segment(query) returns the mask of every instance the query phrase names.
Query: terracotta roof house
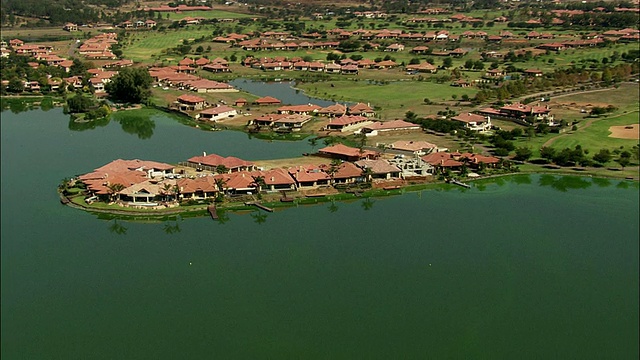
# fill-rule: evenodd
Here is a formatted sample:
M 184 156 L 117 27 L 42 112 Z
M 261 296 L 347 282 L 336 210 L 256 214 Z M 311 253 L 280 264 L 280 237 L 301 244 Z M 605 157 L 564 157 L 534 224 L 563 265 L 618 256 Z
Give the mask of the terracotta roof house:
M 113 184 L 121 184 L 126 188 L 134 184 L 140 183 L 159 175 L 163 176 L 167 174 L 173 173 L 174 166 L 167 164 L 151 161 L 144 161 L 136 159 L 132 160 L 126 160 L 118 159 L 96 169 L 92 172 L 78 176 L 79 180 L 86 184 L 89 191 L 94 195 L 106 195 L 112 192 L 109 187 Z
M 195 65 L 199 67 L 201 67 L 210 63 L 210 60 L 206 58 L 202 57 L 195 60 Z
M 273 97 L 269 96 L 266 96 L 255 100 L 255 102 L 254 103 L 258 105 L 274 105 L 279 104 L 282 102 L 281 101 Z
M 179 179 L 175 182 L 179 190 L 179 197 L 185 199 L 203 199 L 215 197 L 219 190 L 216 184 L 214 176 L 205 176 L 203 177 L 196 177 L 195 179 L 187 178 Z
M 213 177 L 215 179 L 222 179 L 224 185 L 222 190 L 226 193 L 241 194 L 251 193 L 257 190 L 258 186 L 254 177 L 249 171 L 243 170 L 237 172 L 222 174 L 218 174 Z
M 232 117 L 237 115 L 237 110 L 228 106 L 224 105 L 220 105 L 206 109 L 201 111 L 197 114 L 195 116 L 196 119 L 206 120 L 216 122 L 220 120 Z
M 360 149 L 351 147 L 341 144 L 337 144 L 330 146 L 326 147 L 319 150 L 318 153 L 322 155 L 347 161 L 355 161 L 363 159 L 369 159 L 378 157 L 378 153 L 373 151 L 367 150 L 360 151 Z
M 235 92 L 239 91 L 229 84 L 206 79 L 199 79 L 197 80 L 183 81 L 183 86 L 193 91 L 200 93 L 223 92 Z
M 465 123 L 465 127 L 473 131 L 486 131 L 490 129 L 492 125 L 491 124 L 490 117 L 484 117 L 484 116 L 471 113 L 463 113 L 451 118 L 451 120 Z
M 385 160 L 381 159 L 371 160 L 368 159 L 364 160 L 358 160 L 354 164 L 364 170 L 369 169 L 371 178 L 383 179 L 400 178 L 402 171 L 401 169 Z
M 389 145 L 391 149 L 409 152 L 421 156 L 438 150 L 437 145 L 424 141 L 415 141 L 399 140 Z
M 331 177 L 325 172 L 321 168 L 314 165 L 308 165 L 306 166 L 302 166 L 290 167 L 288 170 L 289 174 L 295 179 L 298 187 L 300 188 L 311 187 L 315 187 L 323 185 L 330 185 Z
M 454 159 L 455 156 L 451 153 L 443 152 L 435 152 L 429 154 L 422 157 L 422 160 L 437 168 L 445 168 L 456 169 L 461 167 L 464 163 Z
M 340 73 L 342 68 L 339 64 L 331 63 L 330 63 L 325 65 L 325 72 L 328 73 Z
M 429 48 L 426 46 L 416 46 L 410 51 L 413 53 L 419 54 L 423 54 L 427 52 Z
M 251 171 L 255 170 L 255 164 L 252 162 L 240 159 L 232 156 L 224 157 L 214 154 L 208 154 L 205 153 L 201 156 L 195 156 L 187 160 L 187 166 L 216 172 L 219 170 L 218 167 L 223 166 L 228 172 Z
M 405 46 L 401 44 L 395 43 L 388 46 L 383 50 L 385 51 L 392 52 L 396 52 L 403 51 L 405 48 Z
M 477 168 L 481 164 L 491 165 L 495 165 L 499 163 L 500 159 L 496 157 L 490 156 L 486 156 L 478 154 L 472 153 L 465 153 L 461 155 L 461 159 L 463 159 L 471 166 Z
M 420 130 L 422 126 L 399 119 L 395 120 L 380 122 L 376 122 L 372 124 L 364 126 L 361 131 L 365 132 L 369 136 L 375 136 L 380 132 L 397 131 Z
M 357 166 L 351 162 L 345 161 L 340 164 L 335 170 L 335 172 L 331 173 L 332 171 L 330 166 L 325 164 L 319 166 L 332 177 L 332 183 L 354 183 L 361 179 L 362 179 L 362 169 Z
M 306 115 L 311 113 L 315 113 L 322 108 L 318 105 L 312 104 L 304 104 L 302 105 L 289 105 L 283 106 L 277 109 L 278 113 L 283 114 L 304 114 Z
M 284 118 L 288 116 L 288 114 L 264 114 L 250 121 L 249 125 L 266 126 L 272 127 L 276 123 L 274 122 L 278 120 Z
M 183 94 L 177 98 L 175 104 L 180 110 L 185 111 L 191 111 L 200 110 L 204 109 L 207 105 L 206 100 L 198 96 L 186 94 Z
M 428 73 L 433 73 L 437 72 L 437 67 L 427 62 L 423 62 L 425 63 L 415 64 L 411 64 L 406 66 L 406 70 L 408 71 L 412 71 Z
M 245 99 L 243 98 L 239 98 L 235 100 L 234 105 L 238 107 L 240 107 L 244 106 L 249 102 Z
M 399 65 L 394 61 L 390 60 L 384 60 L 375 64 L 374 67 L 378 69 L 386 69 L 396 67 Z
M 363 59 L 359 61 L 358 60 L 357 66 L 360 68 L 371 68 L 375 66 L 376 64 L 374 60 L 368 59 Z
M 375 111 L 371 108 L 369 104 L 359 103 L 356 104 L 348 108 L 348 113 L 351 115 L 359 115 L 367 117 L 371 117 L 375 115 Z
M 212 64 L 207 64 L 202 67 L 202 69 L 208 71 L 216 73 L 232 72 L 231 71 L 227 64 L 215 63 L 210 63 Z
M 66 23 L 62 29 L 70 32 L 74 31 L 78 31 L 78 25 L 73 23 Z
M 526 69 L 525 71 L 524 69 L 524 74 L 530 76 L 539 77 L 543 75 L 543 73 L 541 70 L 537 69 Z
M 272 126 L 276 126 L 279 129 L 286 129 L 295 131 L 299 131 L 302 126 L 312 120 L 312 116 L 303 114 L 289 114 L 277 119 L 272 122 Z
M 326 125 L 325 129 L 331 131 L 338 131 L 342 132 L 356 130 L 361 127 L 372 123 L 368 118 L 363 116 L 357 115 L 342 115 L 344 116 L 336 117 L 332 118 L 328 124 Z
M 186 58 L 184 58 L 178 62 L 178 65 L 183 66 L 195 66 L 196 63 L 195 62 L 193 59 L 185 57 Z
M 336 103 L 335 105 L 331 105 L 326 107 L 319 110 L 318 109 L 318 114 L 321 115 L 333 117 L 334 116 L 341 116 L 345 114 L 346 114 L 347 108 L 347 107 L 341 104 Z
M 261 190 L 274 192 L 276 191 L 291 190 L 295 190 L 296 186 L 296 181 L 287 170 L 281 168 L 277 168 L 264 171 L 255 171 L 251 172 L 251 176 L 255 178 L 259 176 L 263 179 L 266 188 L 261 188 Z
M 350 64 L 348 65 L 342 65 L 340 71 L 341 74 L 349 74 L 356 75 L 359 73 L 359 69 L 357 64 Z

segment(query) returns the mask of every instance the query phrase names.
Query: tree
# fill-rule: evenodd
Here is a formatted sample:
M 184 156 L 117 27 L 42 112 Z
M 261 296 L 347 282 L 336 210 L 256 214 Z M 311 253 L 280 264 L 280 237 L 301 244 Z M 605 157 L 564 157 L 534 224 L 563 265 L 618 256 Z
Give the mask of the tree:
M 24 82 L 18 78 L 16 77 L 17 78 L 12 78 L 9 82 L 7 90 L 10 92 L 15 93 L 19 93 L 23 91 L 24 91 Z
M 67 99 L 67 105 L 69 113 L 79 113 L 86 112 L 94 105 L 92 100 L 88 97 L 78 94 Z
M 119 73 L 112 78 L 105 88 L 107 92 L 114 100 L 129 103 L 141 103 L 148 99 L 151 96 L 150 87 L 153 80 L 146 69 L 142 68 L 122 68 Z
M 110 201 L 113 201 L 115 198 L 116 194 L 125 189 L 125 187 L 123 184 L 117 183 L 112 183 L 114 184 L 110 184 L 107 186 L 110 197 Z
M 627 151 L 623 151 L 616 160 L 616 162 L 618 162 L 623 169 L 630 164 L 631 153 Z
M 215 173 L 221 174 L 228 173 L 229 171 L 229 169 L 224 165 L 217 165 L 215 171 L 217 172 Z
M 599 152 L 593 155 L 593 160 L 598 163 L 603 165 L 610 161 L 612 157 L 610 150 L 606 149 L 601 149 Z
M 453 62 L 453 60 L 449 57 L 448 57 L 443 60 L 443 66 L 444 68 L 448 68 L 452 66 Z
M 544 159 L 546 159 L 550 161 L 553 160 L 556 154 L 556 150 L 554 148 L 548 147 L 542 147 L 540 150 L 540 156 Z
M 308 140 L 308 141 L 310 145 L 312 148 L 312 152 L 315 152 L 315 147 L 316 147 L 318 143 L 317 141 L 317 137 L 313 137 Z
M 515 149 L 515 153 L 516 155 L 514 158 L 515 160 L 524 161 L 528 160 L 532 155 L 532 151 L 530 148 L 526 147 L 519 147 Z

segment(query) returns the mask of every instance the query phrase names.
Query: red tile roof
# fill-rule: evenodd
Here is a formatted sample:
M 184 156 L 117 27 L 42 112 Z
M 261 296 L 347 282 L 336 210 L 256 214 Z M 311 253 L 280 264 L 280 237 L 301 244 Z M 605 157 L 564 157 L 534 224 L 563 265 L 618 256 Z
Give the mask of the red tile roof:
M 266 96 L 255 100 L 255 103 L 260 104 L 277 104 L 281 103 L 281 101 L 273 97 L 269 96 Z
M 198 96 L 187 94 L 183 94 L 177 98 L 178 101 L 183 103 L 194 104 L 195 104 L 207 101 L 206 100 Z

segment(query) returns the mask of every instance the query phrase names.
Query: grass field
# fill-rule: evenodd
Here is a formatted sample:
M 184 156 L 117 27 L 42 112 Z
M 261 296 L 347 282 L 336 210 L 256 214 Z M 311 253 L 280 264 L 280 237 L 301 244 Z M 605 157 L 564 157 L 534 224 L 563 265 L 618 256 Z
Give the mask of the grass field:
M 391 109 L 400 109 L 403 115 L 406 111 L 412 111 L 420 115 L 424 114 L 424 99 L 427 98 L 435 102 L 451 100 L 454 93 L 459 100 L 464 93 L 473 98 L 477 90 L 469 88 L 461 88 L 451 87 L 448 83 L 442 84 L 424 81 L 402 81 L 378 84 L 367 81 L 353 81 L 338 80 L 329 82 L 321 82 L 301 84 L 298 86 L 311 96 L 331 99 L 337 101 L 346 101 L 370 103 L 374 106 L 380 107 L 383 115 Z
M 167 14 L 169 15 L 167 19 L 178 21 L 186 17 L 190 17 L 194 18 L 199 17 L 207 19 L 226 19 L 251 18 L 258 17 L 258 16 L 226 11 L 216 10 L 210 11 L 192 11 L 180 13 L 170 13 L 163 14 L 163 18 L 167 18 Z
M 150 31 L 137 33 L 132 35 L 128 43 L 123 46 L 123 57 L 136 61 L 149 61 L 154 55 L 158 55 L 165 49 L 171 48 L 181 44 L 183 40 L 194 39 L 210 35 L 212 31 L 210 27 L 206 26 L 200 26 L 187 31 L 181 30 L 169 30 L 165 32 L 160 32 Z
M 35 42 L 42 41 L 51 41 L 71 39 L 79 39 L 83 38 L 85 32 L 96 34 L 99 32 L 89 28 L 80 28 L 80 31 L 74 32 L 69 32 L 62 29 L 62 27 L 57 27 L 55 28 L 44 28 L 28 29 L 24 28 L 16 29 L 2 29 L 2 38 L 6 40 L 11 39 L 18 38 L 24 41 L 31 41 Z
M 637 124 L 639 123 L 639 111 L 634 112 L 628 113 L 608 118 L 596 119 L 590 126 L 579 129 L 568 136 L 560 136 L 552 142 L 552 147 L 560 149 L 568 147 L 573 148 L 577 145 L 581 145 L 583 149 L 588 150 L 593 154 L 603 148 L 611 150 L 624 148 L 628 150 L 640 141 L 633 139 L 622 139 L 609 137 L 610 134 L 609 127 L 614 126 Z

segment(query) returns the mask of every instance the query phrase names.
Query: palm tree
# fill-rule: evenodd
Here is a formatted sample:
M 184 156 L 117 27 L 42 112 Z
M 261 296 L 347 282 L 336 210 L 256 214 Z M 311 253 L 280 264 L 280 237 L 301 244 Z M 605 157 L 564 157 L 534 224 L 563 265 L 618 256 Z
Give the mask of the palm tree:
M 219 174 L 223 174 L 228 173 L 229 169 L 224 165 L 217 165 L 215 171 Z
M 108 184 L 108 190 L 110 197 L 110 201 L 112 201 L 114 200 L 116 195 L 121 191 L 125 189 L 125 186 L 122 184 L 118 183 Z
M 215 183 L 218 190 L 218 194 L 216 197 L 215 201 L 218 202 L 222 202 L 224 199 L 224 194 L 225 190 L 226 182 L 223 178 L 219 177 L 215 179 Z
M 163 185 L 162 192 L 163 190 L 163 195 L 165 195 L 165 201 L 169 201 L 169 197 L 168 196 L 170 192 L 172 189 L 172 185 L 168 183 L 164 183 Z

